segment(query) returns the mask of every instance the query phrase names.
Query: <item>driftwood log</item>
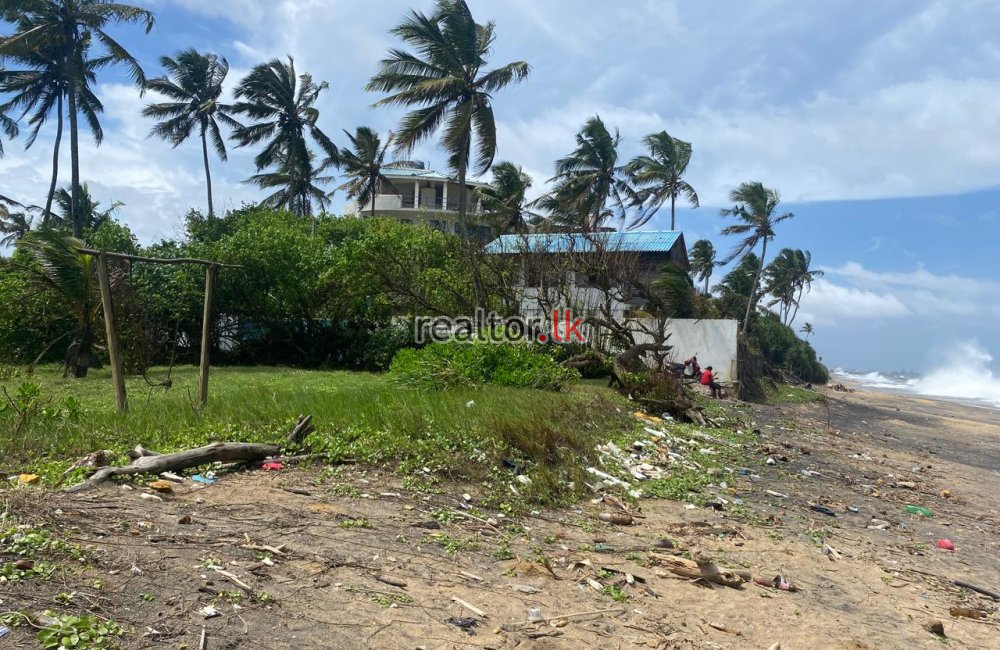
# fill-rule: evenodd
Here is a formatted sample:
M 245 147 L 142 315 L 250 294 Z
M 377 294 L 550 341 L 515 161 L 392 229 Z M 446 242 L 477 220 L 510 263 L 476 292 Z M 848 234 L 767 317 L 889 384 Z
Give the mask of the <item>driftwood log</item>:
M 713 563 L 707 560 L 697 561 L 681 557 L 655 553 L 650 553 L 650 557 L 653 562 L 662 566 L 676 575 L 695 580 L 703 580 L 713 583 L 733 588 L 739 588 L 745 583 L 750 581 L 749 574 L 722 570 Z
M 139 445 L 128 454 L 133 460 L 131 464 L 125 466 L 107 467 L 100 469 L 87 479 L 75 485 L 65 488 L 64 492 L 78 492 L 90 489 L 114 476 L 145 473 L 158 474 L 165 472 L 175 472 L 205 464 L 216 462 L 253 462 L 280 455 L 281 447 L 277 445 L 233 442 L 216 442 L 205 446 L 176 453 L 160 454 L 151 451 Z M 315 430 L 311 423 L 311 416 L 299 417 L 293 429 L 286 438 L 286 444 L 300 445 L 306 436 Z

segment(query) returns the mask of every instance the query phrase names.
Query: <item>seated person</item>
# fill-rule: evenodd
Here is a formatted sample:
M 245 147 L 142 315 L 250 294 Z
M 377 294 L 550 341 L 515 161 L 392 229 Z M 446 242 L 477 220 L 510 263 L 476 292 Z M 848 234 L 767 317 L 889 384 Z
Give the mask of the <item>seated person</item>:
M 702 373 L 700 381 L 701 385 L 708 386 L 711 391 L 711 396 L 718 399 L 721 395 L 721 390 L 719 385 L 715 382 L 713 370 L 712 366 L 707 366 L 704 372 Z
M 696 354 L 690 358 L 684 361 L 685 375 L 694 379 L 700 379 L 701 371 Z M 690 374 L 687 373 L 690 368 Z

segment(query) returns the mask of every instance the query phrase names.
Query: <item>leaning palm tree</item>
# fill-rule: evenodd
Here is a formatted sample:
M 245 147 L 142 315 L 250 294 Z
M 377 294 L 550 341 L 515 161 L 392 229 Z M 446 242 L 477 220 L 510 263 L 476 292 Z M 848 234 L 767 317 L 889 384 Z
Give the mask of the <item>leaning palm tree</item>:
M 671 211 L 671 230 L 675 230 L 675 210 L 676 200 L 680 195 L 696 209 L 699 205 L 699 199 L 693 187 L 682 178 L 686 171 L 692 154 L 691 144 L 672 137 L 665 130 L 658 133 L 648 135 L 642 140 L 649 153 L 635 157 L 627 166 L 627 170 L 637 191 L 635 205 L 641 208 L 639 214 L 629 227 L 630 229 L 639 227 L 647 223 L 669 198 Z
M 814 334 L 814 328 L 812 324 L 807 322 L 800 328 L 800 332 L 804 333 L 807 340 L 810 336 Z
M 18 247 L 29 253 L 32 261 L 27 267 L 41 287 L 52 290 L 63 300 L 65 308 L 74 317 L 76 324 L 70 335 L 70 342 L 65 359 L 64 377 L 72 368 L 75 378 L 85 378 L 92 363 L 91 355 L 95 339 L 96 319 L 100 306 L 95 270 L 97 261 L 93 256 L 81 253 L 83 242 L 52 229 L 41 229 L 33 232 L 19 241 Z
M 371 204 L 371 216 L 375 217 L 375 201 L 385 188 L 394 188 L 393 183 L 382 173 L 385 166 L 385 158 L 393 139 L 392 133 L 383 142 L 376 131 L 367 126 L 357 127 L 354 135 L 345 130 L 344 132 L 351 144 L 352 149 L 340 148 L 337 165 L 348 180 L 336 189 L 346 191 L 348 200 L 354 200 L 359 208 Z
M 223 83 L 229 71 L 229 65 L 226 59 L 211 53 L 203 54 L 192 48 L 179 52 L 175 58 L 164 56 L 159 61 L 167 72 L 166 76 L 149 80 L 148 89 L 163 95 L 172 101 L 148 105 L 143 111 L 143 116 L 160 120 L 153 128 L 151 133 L 167 141 L 175 148 L 188 139 L 196 129 L 201 140 L 207 191 L 208 217 L 214 216 L 214 210 L 208 148 L 209 137 L 219 158 L 224 161 L 228 158 L 219 122 L 232 129 L 239 129 L 242 125 L 230 116 L 233 107 L 219 101 L 223 91 Z
M 758 268 L 756 272 L 742 328 L 744 334 L 748 333 L 750 317 L 759 299 L 758 290 L 765 263 L 767 243 L 775 237 L 774 226 L 783 221 L 793 217 L 793 213 L 775 214 L 781 198 L 777 190 L 765 187 L 761 182 L 744 182 L 730 192 L 729 199 L 734 203 L 734 207 L 721 210 L 721 216 L 734 216 L 742 222 L 728 226 L 721 233 L 725 235 L 745 235 L 722 264 L 727 264 L 737 257 L 751 253 L 760 243 L 761 253 Z
M 576 135 L 577 147 L 572 153 L 556 162 L 556 175 L 548 181 L 555 183 L 553 191 L 538 203 L 539 207 L 548 208 L 559 214 L 577 215 L 580 229 L 585 232 L 596 231 L 611 217 L 624 219 L 626 206 L 635 196 L 628 182 L 625 166 L 619 164 L 618 149 L 621 139 L 617 128 L 612 135 L 598 115 L 588 119 L 581 131 Z
M 797 315 L 803 293 L 808 293 L 811 289 L 811 285 L 814 280 L 823 276 L 825 271 L 811 268 L 811 252 L 797 249 L 792 252 L 794 259 L 792 278 L 792 284 L 796 288 L 797 292 L 794 303 L 794 308 L 786 324 L 791 325 Z
M 716 265 L 716 252 L 712 243 L 708 240 L 703 239 L 696 242 L 692 247 L 689 253 L 690 264 L 692 274 L 697 281 L 704 282 L 704 294 L 709 295 L 709 281 L 714 269 Z
M 513 162 L 503 161 L 492 167 L 493 181 L 489 186 L 479 188 L 474 192 L 486 212 L 491 216 L 502 233 L 507 232 L 521 233 L 526 231 L 530 222 L 538 221 L 538 216 L 528 210 L 526 194 L 532 183 L 532 178 Z
M 78 116 L 83 115 L 95 136 L 97 143 L 101 141 L 100 126 L 96 116 L 103 108 L 90 90 L 94 79 L 88 77 L 85 61 L 88 48 L 95 42 L 101 46 L 103 53 L 95 59 L 99 64 L 90 71 L 114 64 L 121 64 L 142 92 L 146 79 L 141 67 L 133 56 L 106 31 L 109 26 L 120 24 L 142 24 L 148 34 L 154 24 L 154 14 L 148 10 L 106 0 L 0 0 L 0 18 L 15 25 L 15 33 L 0 40 L 0 58 L 30 62 L 33 52 L 44 51 L 56 55 L 50 64 L 61 68 L 70 127 L 72 193 L 76 195 L 80 190 Z M 73 218 L 74 235 L 82 235 L 82 226 L 74 213 Z
M 496 153 L 496 123 L 491 102 L 496 92 L 508 85 L 522 80 L 529 74 L 530 66 L 521 60 L 484 72 L 495 38 L 495 22 L 477 24 L 465 0 L 437 0 L 434 12 L 429 16 L 415 10 L 390 32 L 415 49 L 416 54 L 394 48 L 379 64 L 379 69 L 366 86 L 367 91 L 387 93 L 375 106 L 401 106 L 414 108 L 405 116 L 396 132 L 396 150 L 407 153 L 443 127 L 442 145 L 449 155 L 449 166 L 456 173 L 459 185 L 459 220 L 463 237 L 468 240 L 466 177 L 472 163 L 473 174 L 482 175 L 491 167 Z

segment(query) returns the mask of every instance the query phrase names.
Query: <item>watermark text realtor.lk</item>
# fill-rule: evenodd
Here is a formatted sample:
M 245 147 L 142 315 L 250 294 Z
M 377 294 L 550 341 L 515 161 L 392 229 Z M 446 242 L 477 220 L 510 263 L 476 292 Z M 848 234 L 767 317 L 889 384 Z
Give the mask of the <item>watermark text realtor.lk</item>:
M 431 317 L 424 316 L 414 318 L 415 340 L 418 344 L 452 341 L 467 342 L 476 341 L 499 343 L 525 341 L 566 343 L 571 342 L 586 342 L 584 336 L 579 329 L 584 319 L 573 317 L 570 309 L 553 310 L 551 322 L 538 318 L 529 319 L 517 316 L 501 318 L 494 312 L 487 312 L 480 308 L 474 316 L 449 317 L 445 316 Z

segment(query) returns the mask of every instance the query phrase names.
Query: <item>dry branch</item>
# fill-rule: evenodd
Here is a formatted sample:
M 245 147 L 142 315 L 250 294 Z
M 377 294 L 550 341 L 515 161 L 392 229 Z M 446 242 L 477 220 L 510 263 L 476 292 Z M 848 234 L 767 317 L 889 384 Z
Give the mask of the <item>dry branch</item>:
M 740 573 L 720 570 L 717 566 L 709 562 L 698 562 L 684 558 L 655 553 L 650 553 L 651 559 L 676 575 L 697 580 L 706 580 L 713 583 L 733 588 L 740 588 L 748 579 Z
M 170 454 L 139 456 L 128 466 L 109 467 L 98 470 L 94 475 L 82 482 L 64 489 L 68 492 L 77 492 L 90 489 L 114 476 L 145 473 L 156 474 L 169 471 L 178 471 L 205 464 L 216 462 L 255 461 L 280 454 L 280 448 L 276 445 L 270 445 L 249 443 L 217 442 L 202 447 Z

